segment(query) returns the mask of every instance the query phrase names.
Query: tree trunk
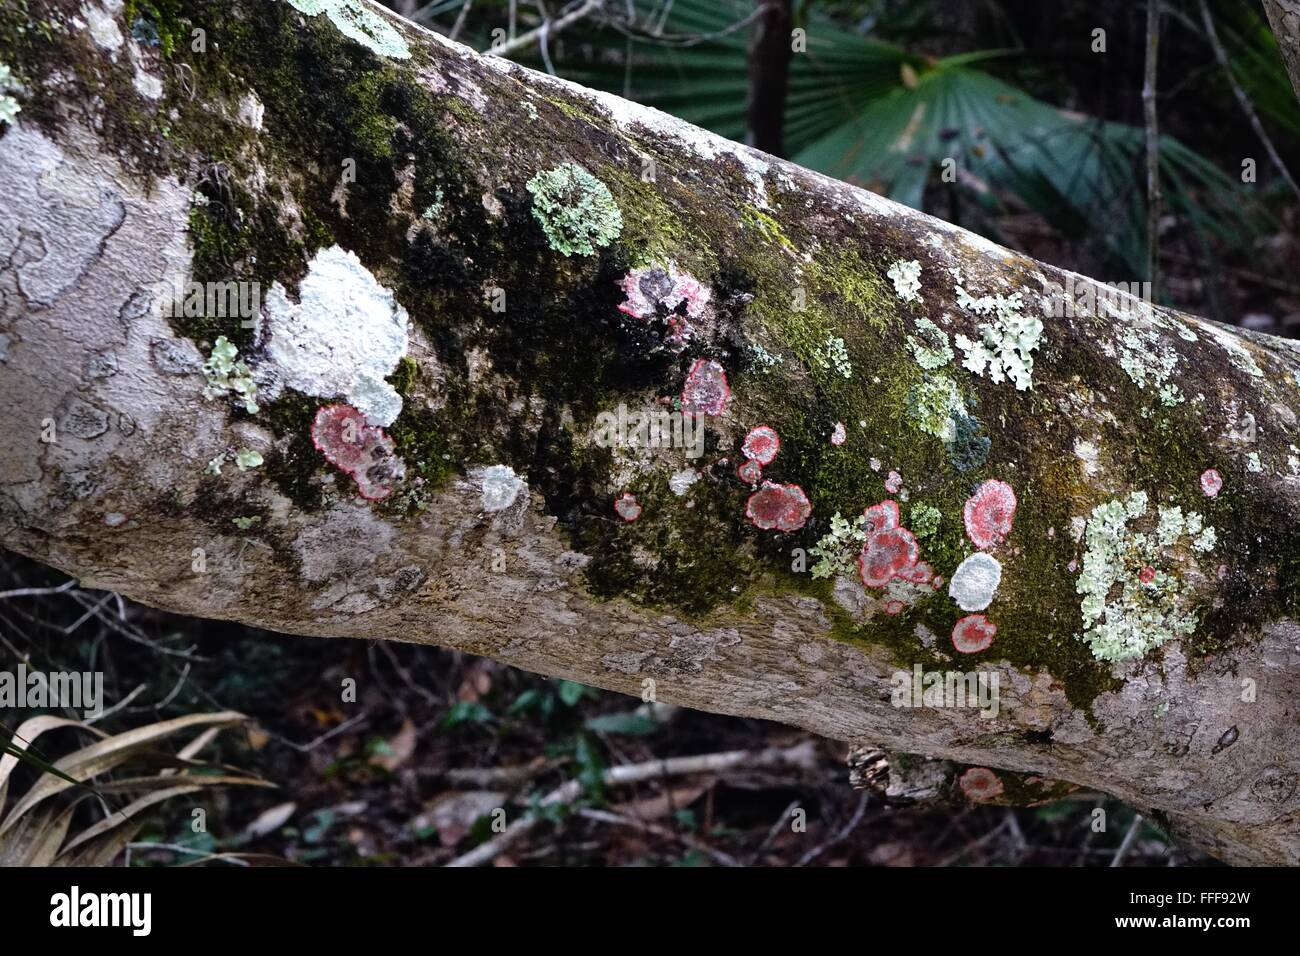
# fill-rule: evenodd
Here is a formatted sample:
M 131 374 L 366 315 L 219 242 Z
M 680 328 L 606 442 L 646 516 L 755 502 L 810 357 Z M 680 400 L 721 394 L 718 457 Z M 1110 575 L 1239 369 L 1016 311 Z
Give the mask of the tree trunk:
M 1146 305 L 864 191 L 715 137 L 662 114 L 473 52 L 352 0 L 157 5 L 36 0 L 0 11 L 0 56 L 13 70 L 22 111 L 0 138 L 0 392 L 0 543 L 101 587 L 174 611 L 297 633 L 439 643 L 539 672 L 712 711 L 773 719 L 845 741 L 1052 777 L 1114 793 L 1214 855 L 1236 862 L 1300 863 L 1298 765 L 1300 358 L 1292 345 Z M 952 700 L 898 694 L 916 668 L 997 678 L 997 715 Z M 660 440 L 620 428 L 619 410 L 668 413 L 686 407 Z M 987 798 L 1000 782 L 977 774 L 967 792 Z
M 793 52 L 792 43 L 793 18 L 790 0 L 754 0 L 763 11 L 756 22 L 748 55 L 748 91 L 746 141 L 748 145 L 777 156 L 785 156 L 783 136 L 790 64 Z
M 1296 94 L 1300 98 L 1300 2 L 1296 0 L 1263 0 L 1263 5 Z

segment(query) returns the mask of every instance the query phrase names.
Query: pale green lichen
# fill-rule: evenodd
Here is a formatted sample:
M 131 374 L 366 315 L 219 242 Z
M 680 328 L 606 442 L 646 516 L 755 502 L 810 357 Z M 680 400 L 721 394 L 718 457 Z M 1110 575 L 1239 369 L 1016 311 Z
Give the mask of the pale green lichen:
M 585 169 L 573 163 L 564 163 L 554 168 L 538 173 L 525 186 L 533 198 L 532 213 L 544 231 L 552 249 L 566 256 L 595 254 L 596 249 L 609 245 L 621 234 L 623 223 L 621 212 L 607 186 Z
M 1213 528 L 1205 526 L 1203 516 L 1194 511 L 1185 515 L 1179 506 L 1159 507 L 1154 531 L 1142 531 L 1129 526 L 1146 518 L 1150 501 L 1144 492 L 1132 492 L 1127 498 L 1110 501 L 1094 507 L 1083 534 L 1086 549 L 1076 589 L 1082 597 L 1080 608 L 1085 628 L 1081 636 L 1097 659 L 1114 662 L 1137 659 L 1171 639 L 1193 633 L 1197 624 L 1193 590 L 1178 565 L 1193 560 L 1188 550 L 1202 554 L 1214 548 L 1217 538 Z
M 1133 383 L 1143 389 L 1153 388 L 1157 390 L 1161 403 L 1168 407 L 1182 404 L 1186 399 L 1180 388 L 1169 381 L 1179 362 L 1178 353 L 1165 342 L 1154 328 L 1130 327 L 1122 332 L 1117 341 L 1120 365 Z
M 21 110 L 20 104 L 8 93 L 13 84 L 10 68 L 7 64 L 0 63 L 0 123 L 13 123 L 17 115 Z
M 257 388 L 248 365 L 238 358 L 237 348 L 224 335 L 217 338 L 211 353 L 202 369 L 208 384 L 204 391 L 205 398 L 213 399 L 233 393 L 251 415 L 260 411 L 255 399 Z
M 917 260 L 897 260 L 888 269 L 886 275 L 892 280 L 896 293 L 900 299 L 906 302 L 919 302 L 923 300 L 920 294 L 921 282 L 920 284 L 921 266 Z
M 255 450 L 246 448 L 240 448 L 235 456 L 235 462 L 241 472 L 263 465 L 263 455 Z
M 941 523 L 942 513 L 935 507 L 922 503 L 918 503 L 911 506 L 910 511 L 910 528 L 918 538 L 928 538 L 937 534 Z
M 955 440 L 957 432 L 957 419 L 965 413 L 965 404 L 955 382 L 946 375 L 933 375 L 909 389 L 907 407 L 909 416 L 920 430 L 937 438 L 948 444 Z
M 833 369 L 846 379 L 852 376 L 852 366 L 844 340 L 839 337 L 829 335 L 813 355 L 814 361 L 822 368 L 828 370 Z
M 954 354 L 950 344 L 948 333 L 928 318 L 921 318 L 916 321 L 916 335 L 907 337 L 907 343 L 917 363 L 925 370 L 932 370 L 943 367 L 953 360 Z
M 222 468 L 225 461 L 225 454 L 223 453 L 211 459 L 204 470 L 206 474 L 217 476 L 222 475 Z
M 748 349 L 755 363 L 761 366 L 765 369 L 769 369 L 783 362 L 782 357 L 771 352 L 758 343 L 749 343 Z
M 411 50 L 402 34 L 386 19 L 368 8 L 358 0 L 287 0 L 291 6 L 308 16 L 326 15 L 341 32 L 378 55 L 395 59 L 410 59 Z
M 852 573 L 855 556 L 861 551 L 866 539 L 863 527 L 864 516 L 859 516 L 852 524 L 837 511 L 830 521 L 830 531 L 809 549 L 809 554 L 818 559 L 810 571 L 814 579 L 829 578 Z
M 444 208 L 444 192 L 441 187 L 437 187 L 435 191 L 434 202 L 427 206 L 422 214 L 422 218 L 427 221 L 434 221 L 441 218 Z
M 1019 391 L 1032 388 L 1033 353 L 1039 347 L 1044 327 L 1040 318 L 1022 315 L 1023 297 L 1019 291 L 1009 296 L 996 295 L 974 298 L 960 285 L 955 285 L 957 304 L 966 311 L 978 316 L 995 318 L 995 322 L 980 325 L 981 341 L 977 342 L 961 334 L 955 335 L 955 342 L 965 355 L 962 366 L 978 375 L 986 374 L 995 384 L 1010 379 Z
M 1254 473 L 1260 473 L 1264 469 L 1258 452 L 1251 452 L 1246 456 L 1247 462 L 1247 471 Z
M 231 518 L 232 522 L 241 530 L 248 530 L 261 522 L 261 516 L 256 515 L 252 516 L 238 517 Z

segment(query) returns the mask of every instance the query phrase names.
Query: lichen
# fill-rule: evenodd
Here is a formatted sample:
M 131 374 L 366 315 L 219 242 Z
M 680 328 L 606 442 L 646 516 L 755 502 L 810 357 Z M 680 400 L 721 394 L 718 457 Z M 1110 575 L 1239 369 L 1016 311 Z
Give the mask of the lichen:
M 929 371 L 943 367 L 953 360 L 954 355 L 947 332 L 928 318 L 921 318 L 916 321 L 916 335 L 907 337 L 907 343 L 918 365 L 923 369 Z
M 204 394 L 209 400 L 233 394 L 248 413 L 255 414 L 260 410 L 255 400 L 257 386 L 248 365 L 238 358 L 238 349 L 223 336 L 218 336 L 208 359 L 202 367 L 207 383 Z
M 21 109 L 20 105 L 10 93 L 14 84 L 9 66 L 0 62 L 0 123 L 7 123 L 12 124 Z
M 888 268 L 886 275 L 892 280 L 897 297 L 906 302 L 919 302 L 923 300 L 920 294 L 921 282 L 920 284 L 921 266 L 918 260 L 897 260 Z
M 1186 399 L 1180 388 L 1169 380 L 1179 364 L 1178 352 L 1165 342 L 1154 328 L 1133 326 L 1123 330 L 1117 340 L 1117 345 L 1121 367 L 1135 385 L 1142 389 L 1155 388 L 1162 405 L 1169 407 L 1184 403 Z
M 235 462 L 241 472 L 261 466 L 264 462 L 263 456 L 258 451 L 247 448 L 240 448 L 235 455 Z
M 573 163 L 567 162 L 536 175 L 528 181 L 526 188 L 533 198 L 532 212 L 546 235 L 552 249 L 566 256 L 579 255 L 592 255 L 618 238 L 623 228 L 623 216 L 608 187 L 584 168 Z
M 1180 507 L 1159 507 L 1155 529 L 1145 532 L 1128 526 L 1148 516 L 1149 497 L 1141 491 L 1095 506 L 1087 523 L 1084 536 L 1086 550 L 1076 589 L 1082 597 L 1080 608 L 1085 628 L 1081 636 L 1098 660 L 1117 662 L 1139 658 L 1173 638 L 1193 634 L 1198 624 L 1194 590 L 1188 580 L 1185 564 L 1196 561 L 1190 552 L 1205 553 L 1216 545 L 1216 535 L 1198 512 L 1184 515 Z
M 844 378 L 852 378 L 852 365 L 843 339 L 833 335 L 828 335 L 814 354 L 814 361 L 822 368 L 826 370 L 832 369 Z
M 938 508 L 922 503 L 916 503 L 910 507 L 910 526 L 918 538 L 927 538 L 935 536 L 939 530 L 942 518 L 942 513 Z
M 995 384 L 1010 379 L 1019 391 L 1032 388 L 1033 354 L 1039 346 L 1044 326 L 1040 318 L 1022 315 L 1023 301 L 1022 293 L 1016 292 L 1009 296 L 988 295 L 975 299 L 959 284 L 955 288 L 958 305 L 964 310 L 978 316 L 995 318 L 995 322 L 980 324 L 981 341 L 975 341 L 962 334 L 955 335 L 955 342 L 965 355 L 962 366 L 978 375 L 986 374 Z
M 286 0 L 291 6 L 308 16 L 316 16 L 324 13 L 341 32 L 380 56 L 396 59 L 410 59 L 411 51 L 405 39 L 397 29 L 384 18 L 367 8 L 358 0 Z

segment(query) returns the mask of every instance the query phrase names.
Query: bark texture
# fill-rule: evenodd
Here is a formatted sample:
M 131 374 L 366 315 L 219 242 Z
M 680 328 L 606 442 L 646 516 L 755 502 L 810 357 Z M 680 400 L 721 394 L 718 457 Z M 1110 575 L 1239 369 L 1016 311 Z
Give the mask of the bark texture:
M 1290 344 L 1098 293 L 1100 287 L 866 192 L 715 137 L 658 113 L 469 51 L 356 2 L 32 0 L 0 11 L 0 58 L 13 69 L 23 110 L 0 139 L 0 404 L 0 544 L 151 605 L 294 633 L 434 642 L 607 688 L 714 711 L 770 718 L 846 741 L 1049 777 L 1115 793 L 1213 854 L 1235 862 L 1300 863 L 1300 628 L 1296 624 L 1300 555 L 1300 357 Z M 949 636 L 966 613 L 935 579 L 865 587 L 854 563 L 862 542 L 831 523 L 889 499 L 932 574 L 948 580 L 979 549 L 1002 570 L 984 614 L 998 631 L 986 650 L 959 654 Z M 702 404 L 713 361 L 725 371 L 729 390 L 696 459 L 680 447 L 610 446 L 593 438 L 601 413 Z M 1080 585 L 1115 540 L 1151 556 L 1151 572 L 1121 561 L 1100 596 L 1162 639 L 1146 654 L 1116 663 L 1093 655 Z M 998 675 L 1000 709 L 894 706 L 892 677 L 915 667 Z M 768 515 L 736 472 L 748 431 L 763 423 L 782 439 L 763 479 L 804 492 L 809 508 Z M 172 319 L 163 314 L 183 283 L 258 282 L 258 329 L 208 310 Z M 381 407 L 363 468 L 313 426 L 320 409 L 344 400 Z M 405 353 L 383 383 L 353 374 L 383 359 L 393 328 L 409 316 Z M 1013 521 L 981 513 L 975 490 L 1011 487 L 1018 501 Z M 965 576 L 957 590 L 968 605 L 990 588 Z M 814 578 L 819 543 L 836 573 Z M 239 359 L 213 359 L 223 335 Z
M 1297 96 L 1300 97 L 1300 3 L 1295 0 L 1263 0 L 1263 5 L 1274 34 Z

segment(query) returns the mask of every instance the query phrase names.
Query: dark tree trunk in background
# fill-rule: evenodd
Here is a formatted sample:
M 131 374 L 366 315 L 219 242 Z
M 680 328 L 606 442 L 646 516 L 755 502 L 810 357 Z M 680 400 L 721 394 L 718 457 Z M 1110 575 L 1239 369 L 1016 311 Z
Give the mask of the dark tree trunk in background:
M 749 99 L 747 107 L 747 144 L 763 151 L 780 156 L 784 155 L 783 128 L 790 62 L 792 55 L 792 0 L 755 0 L 765 11 L 757 20 L 749 53 Z

